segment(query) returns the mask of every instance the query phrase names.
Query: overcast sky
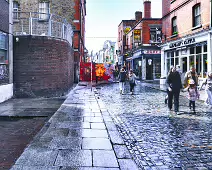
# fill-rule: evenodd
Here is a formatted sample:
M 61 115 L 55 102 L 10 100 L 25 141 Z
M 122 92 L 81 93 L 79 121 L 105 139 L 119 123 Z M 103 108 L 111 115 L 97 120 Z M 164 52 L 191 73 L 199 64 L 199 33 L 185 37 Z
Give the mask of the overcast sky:
M 118 26 L 121 22 L 122 20 L 126 20 L 135 19 L 135 12 L 138 11 L 142 11 L 144 14 L 143 5 L 143 0 L 86 0 L 86 8 L 87 16 L 86 14 L 85 33 L 85 38 L 86 36 L 85 43 L 86 47 L 89 51 L 90 54 L 91 50 L 95 51 L 94 52 L 100 51 L 98 50 L 102 49 L 103 45 L 106 40 L 110 40 L 115 42 L 117 41 L 118 31 Z M 162 14 L 162 0 L 151 0 L 152 10 L 152 18 L 161 18 Z

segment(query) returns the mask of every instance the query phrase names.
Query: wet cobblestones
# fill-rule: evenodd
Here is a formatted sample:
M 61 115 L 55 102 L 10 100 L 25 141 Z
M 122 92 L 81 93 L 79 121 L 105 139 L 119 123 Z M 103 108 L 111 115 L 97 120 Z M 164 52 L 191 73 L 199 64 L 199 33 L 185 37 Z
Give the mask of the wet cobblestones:
M 135 91 L 135 95 L 129 95 L 129 86 L 126 86 L 126 93 L 123 95 L 119 95 L 118 84 L 112 84 L 108 85 L 103 85 L 99 90 L 98 88 L 100 98 L 104 101 L 105 105 L 111 106 L 108 109 L 127 147 L 133 158 L 139 167 L 146 170 L 151 169 L 163 170 L 168 169 L 193 169 L 191 170 L 200 169 L 212 169 L 212 120 L 212 113 L 200 100 L 196 104 L 196 114 L 189 111 L 188 104 L 188 100 L 184 97 L 180 96 L 180 114 L 178 115 L 172 112 L 168 111 L 167 107 L 164 103 L 165 92 L 146 87 L 141 84 L 137 85 Z

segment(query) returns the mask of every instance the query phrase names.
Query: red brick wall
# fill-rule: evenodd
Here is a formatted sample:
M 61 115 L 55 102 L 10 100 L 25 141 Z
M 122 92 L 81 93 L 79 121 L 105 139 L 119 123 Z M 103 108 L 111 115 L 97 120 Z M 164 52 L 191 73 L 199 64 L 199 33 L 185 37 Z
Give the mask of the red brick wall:
M 166 36 L 166 37 L 170 37 L 172 35 L 171 24 L 171 19 L 175 16 L 177 17 L 178 37 L 182 37 L 199 31 L 203 29 L 208 28 L 210 21 L 210 1 L 208 0 L 197 0 L 193 1 L 183 0 L 177 0 L 170 4 L 169 0 L 164 0 L 163 3 L 163 34 L 167 35 Z M 193 24 L 192 17 L 192 7 L 196 4 L 197 4 L 200 3 L 201 5 L 201 14 L 202 28 L 196 29 L 192 31 Z
M 57 39 L 47 37 L 29 36 L 14 36 L 14 84 L 15 88 L 14 94 L 18 97 L 31 97 L 42 96 L 47 97 L 54 96 L 58 96 L 62 95 L 68 91 L 73 84 L 73 51 L 68 42 Z M 19 38 L 19 42 L 15 42 L 17 37 Z

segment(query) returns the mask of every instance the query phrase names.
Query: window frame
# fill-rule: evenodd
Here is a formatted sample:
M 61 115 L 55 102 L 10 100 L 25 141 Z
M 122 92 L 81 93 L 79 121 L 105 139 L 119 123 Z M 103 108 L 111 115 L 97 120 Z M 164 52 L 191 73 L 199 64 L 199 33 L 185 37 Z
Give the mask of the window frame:
M 198 27 L 201 26 L 201 7 L 200 3 L 196 4 L 195 4 L 192 9 L 192 14 L 193 22 L 192 26 L 194 27 Z M 197 14 L 195 13 L 198 12 Z
M 13 1 L 13 18 L 14 20 L 18 20 L 19 18 L 19 12 L 18 14 L 19 10 L 19 5 L 20 5 L 17 1 Z
M 50 6 L 49 2 L 39 2 L 38 7 L 39 17 L 39 21 L 48 21 L 49 19 L 50 10 Z
M 172 27 L 172 35 L 177 35 L 178 34 L 177 23 L 177 18 L 178 17 L 174 16 L 171 21 Z
M 6 33 L 0 32 L 0 50 L 0 52 L 1 50 L 4 54 L 5 52 L 4 61 L 1 61 L 0 59 L 0 65 L 4 64 L 8 64 L 8 58 L 9 60 L 8 51 L 8 35 Z M 5 38 L 1 39 L 3 36 Z M 2 39 L 4 41 L 1 42 Z

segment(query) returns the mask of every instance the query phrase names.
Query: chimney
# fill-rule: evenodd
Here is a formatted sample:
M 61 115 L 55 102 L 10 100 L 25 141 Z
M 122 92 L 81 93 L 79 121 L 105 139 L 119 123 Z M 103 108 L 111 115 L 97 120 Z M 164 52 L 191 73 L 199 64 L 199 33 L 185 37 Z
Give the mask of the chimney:
M 151 18 L 151 1 L 149 0 L 144 0 L 144 18 Z
M 136 10 L 135 15 L 136 22 L 140 21 L 142 18 L 142 12 L 141 11 L 137 11 Z

